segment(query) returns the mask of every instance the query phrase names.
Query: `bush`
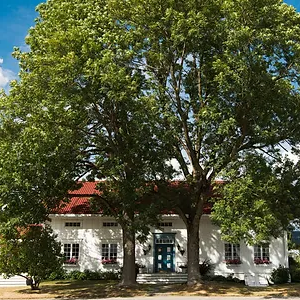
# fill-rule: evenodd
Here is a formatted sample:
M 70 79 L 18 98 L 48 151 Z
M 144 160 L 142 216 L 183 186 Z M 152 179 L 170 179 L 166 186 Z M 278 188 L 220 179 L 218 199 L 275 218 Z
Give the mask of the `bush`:
M 66 279 L 67 275 L 67 272 L 62 268 L 56 271 L 51 273 L 47 279 L 50 280 L 62 280 Z
M 102 278 L 100 279 L 105 280 L 116 280 L 120 279 L 120 272 L 106 271 L 108 272 L 103 272 L 102 274 Z
M 200 274 L 201 276 L 205 276 L 209 274 L 213 269 L 213 265 L 210 261 L 209 259 L 205 259 L 202 263 L 199 264 L 199 268 Z
M 99 271 L 92 271 L 87 269 L 83 272 L 85 275 L 85 279 L 88 280 L 101 280 L 103 277 L 101 272 Z
M 244 280 L 240 280 L 239 278 L 233 277 L 233 274 L 231 274 L 226 277 L 222 275 L 205 275 L 203 279 L 208 281 L 225 282 L 231 282 L 240 283 L 244 283 Z
M 300 265 L 299 258 L 297 258 L 289 257 L 289 269 L 291 278 L 291 282 L 300 282 Z
M 72 270 L 72 271 L 67 273 L 67 278 L 65 279 L 74 280 L 85 280 L 87 279 L 85 273 L 78 270 Z
M 78 270 L 74 270 L 70 272 L 65 271 L 67 270 L 62 269 L 52 273 L 51 274 L 47 279 L 50 280 L 116 280 L 120 279 L 120 272 L 106 271 L 100 272 L 102 271 L 92 271 L 87 269 L 82 272 Z
M 279 267 L 275 269 L 273 269 L 271 273 L 270 280 L 275 284 L 280 284 L 287 283 L 289 280 L 289 269 L 281 265 L 279 265 Z
M 300 269 L 298 268 L 296 269 L 290 269 L 291 281 L 292 282 L 300 282 Z

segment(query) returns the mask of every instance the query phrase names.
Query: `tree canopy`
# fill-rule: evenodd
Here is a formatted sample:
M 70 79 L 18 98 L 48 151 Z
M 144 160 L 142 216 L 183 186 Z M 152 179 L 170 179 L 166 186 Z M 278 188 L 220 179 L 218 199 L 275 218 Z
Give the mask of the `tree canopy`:
M 107 178 L 109 183 L 115 183 L 121 193 L 117 198 L 124 209 L 133 208 L 137 198 L 136 192 L 145 186 L 145 182 L 166 179 L 170 173 L 165 162 L 175 159 L 178 163 L 183 178 L 189 186 L 189 212 L 185 213 L 187 205 L 179 201 L 174 207 L 186 225 L 188 233 L 188 282 L 193 283 L 199 279 L 199 226 L 204 204 L 209 200 L 211 184 L 219 176 L 233 174 L 233 185 L 241 167 L 248 171 L 239 182 L 244 185 L 228 194 L 229 203 L 248 208 L 253 198 L 241 198 L 237 193 L 246 197 L 260 181 L 251 177 L 255 173 L 251 167 L 262 168 L 267 171 L 273 157 L 278 157 L 278 145 L 286 141 L 293 146 L 299 141 L 299 100 L 300 16 L 293 8 L 278 0 L 212 0 L 187 1 L 129 0 L 124 1 L 108 0 L 51 0 L 38 7 L 39 16 L 26 39 L 31 51 L 23 52 L 16 48 L 14 55 L 20 62 L 20 81 L 13 83 L 10 95 L 1 97 L 1 129 L 5 138 L 0 150 L 5 163 L 4 182 L 13 182 L 11 191 L 24 186 L 21 182 L 28 182 L 24 195 L 27 204 L 32 202 L 29 191 L 37 196 L 32 199 L 44 199 L 53 205 L 57 196 L 63 195 L 76 177 L 87 175 L 91 178 Z M 274 204 L 268 207 L 270 214 L 256 219 L 258 223 L 240 224 L 246 230 L 252 226 L 258 237 L 277 233 L 264 226 L 268 216 L 272 217 L 272 224 L 278 222 Z M 282 201 L 281 196 L 286 196 L 281 188 L 271 191 L 262 185 L 256 205 L 251 211 L 254 215 L 267 209 L 265 198 Z M 216 207 L 215 214 L 227 212 L 233 221 L 235 216 L 230 209 L 222 210 L 222 201 Z M 254 153 L 261 165 L 250 164 L 248 157 Z M 278 184 L 276 174 L 267 178 Z M 228 230 L 228 222 L 223 224 L 222 230 Z M 16 172 L 18 181 L 11 180 Z M 224 214 L 215 220 L 225 220 Z M 49 183 L 56 188 L 51 191 Z M 227 231 L 233 233 L 237 227 Z M 5 183 L 4 194 L 8 190 Z M 115 197 L 114 193 L 105 195 Z M 262 152 L 267 156 L 257 155 Z
M 61 245 L 56 241 L 52 229 L 48 226 L 39 226 L 33 225 L 26 227 L 21 227 L 11 230 L 9 234 L 1 232 L 0 245 L 0 272 L 7 277 L 18 275 L 23 277 L 27 280 L 27 284 L 31 286 L 32 289 L 38 289 L 40 282 L 48 277 L 53 272 L 58 270 L 62 265 Z

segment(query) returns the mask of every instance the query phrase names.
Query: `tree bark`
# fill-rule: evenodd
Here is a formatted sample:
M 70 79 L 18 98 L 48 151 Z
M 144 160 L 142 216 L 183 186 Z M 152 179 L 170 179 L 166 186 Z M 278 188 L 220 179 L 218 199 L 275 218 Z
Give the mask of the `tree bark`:
M 199 282 L 201 278 L 199 268 L 199 228 L 201 216 L 199 218 L 198 216 L 193 218 L 194 219 L 187 223 L 187 244 L 188 274 L 187 284 L 189 285 L 193 285 Z
M 123 265 L 122 278 L 120 284 L 120 285 L 125 286 L 131 286 L 136 285 L 136 280 L 135 259 L 135 235 L 134 230 L 131 230 L 127 228 L 122 228 L 123 240 Z

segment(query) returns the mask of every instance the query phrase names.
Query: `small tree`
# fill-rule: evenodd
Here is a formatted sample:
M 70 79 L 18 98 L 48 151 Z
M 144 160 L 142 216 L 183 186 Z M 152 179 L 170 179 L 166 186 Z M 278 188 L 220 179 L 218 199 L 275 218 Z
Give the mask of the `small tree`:
M 55 240 L 55 236 L 50 226 L 32 225 L 33 226 L 15 228 L 1 232 L 0 245 L 0 272 L 4 274 L 4 276 L 8 278 L 15 275 L 25 277 L 27 285 L 31 285 L 31 289 L 38 289 L 41 281 L 49 276 L 54 271 L 60 268 L 62 264 L 61 244 Z

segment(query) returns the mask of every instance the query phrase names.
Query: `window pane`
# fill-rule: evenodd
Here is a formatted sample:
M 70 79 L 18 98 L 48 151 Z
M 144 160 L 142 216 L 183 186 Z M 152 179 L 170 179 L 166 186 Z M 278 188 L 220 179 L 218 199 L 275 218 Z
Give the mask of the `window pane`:
M 66 260 L 69 260 L 71 257 L 71 244 L 64 244 L 64 255 Z
M 110 259 L 117 259 L 117 244 L 110 244 Z
M 79 259 L 79 244 L 72 244 L 72 257 L 78 259 Z
M 261 247 L 259 245 L 255 245 L 254 248 L 254 259 L 255 259 L 259 258 L 260 260 L 261 256 Z
M 233 259 L 232 258 L 232 249 L 231 244 L 227 243 L 225 243 L 225 260 Z
M 102 244 L 102 260 L 105 259 L 109 259 L 109 244 Z
M 269 260 L 269 246 L 264 246 L 262 249 L 262 258 L 268 260 Z
M 233 251 L 233 257 L 232 257 L 233 259 L 240 258 L 240 245 L 238 244 L 234 244 L 232 245 Z

